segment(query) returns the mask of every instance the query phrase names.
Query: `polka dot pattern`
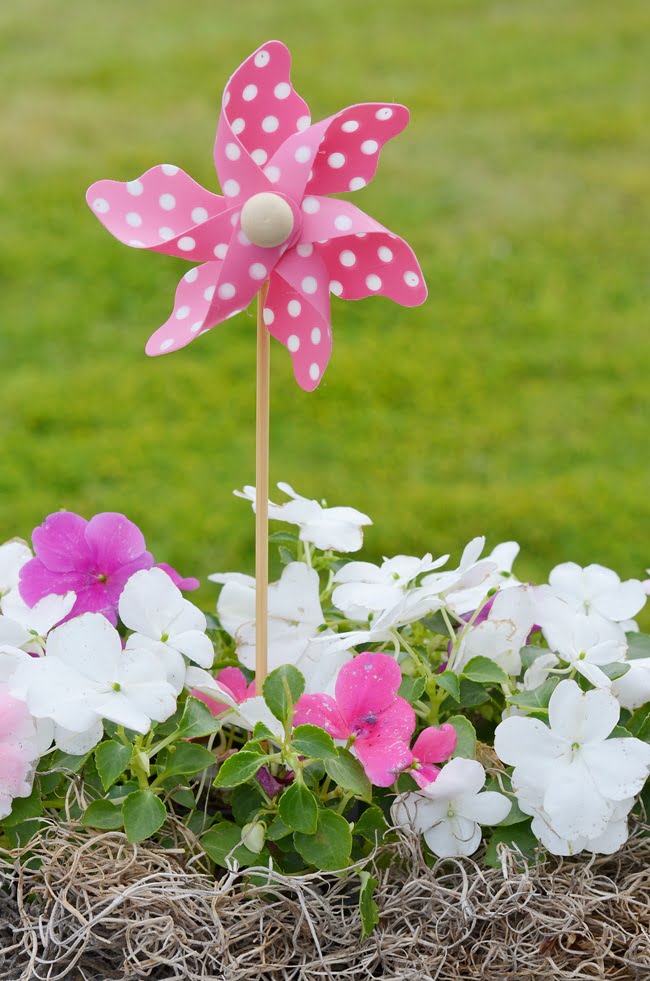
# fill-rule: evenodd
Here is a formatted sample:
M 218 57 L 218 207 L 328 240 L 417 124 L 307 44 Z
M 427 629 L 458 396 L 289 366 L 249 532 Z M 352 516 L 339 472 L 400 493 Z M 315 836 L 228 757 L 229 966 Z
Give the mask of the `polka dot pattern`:
M 157 356 L 175 351 L 187 345 L 199 334 L 214 326 L 220 321 L 211 308 L 211 302 L 222 267 L 221 261 L 212 261 L 191 268 L 184 275 L 177 286 L 173 310 L 169 318 L 150 338 L 146 347 L 146 353 L 151 356 Z

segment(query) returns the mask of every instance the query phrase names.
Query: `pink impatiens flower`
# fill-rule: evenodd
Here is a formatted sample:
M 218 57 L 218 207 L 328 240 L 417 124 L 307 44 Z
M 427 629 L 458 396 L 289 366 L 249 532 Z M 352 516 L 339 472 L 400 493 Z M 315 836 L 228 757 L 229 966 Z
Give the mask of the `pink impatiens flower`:
M 336 739 L 352 741 L 353 749 L 372 783 L 377 786 L 390 786 L 396 778 L 414 759 L 408 746 L 415 727 L 415 714 L 408 702 L 397 694 L 402 679 L 399 667 L 394 659 L 387 654 L 364 652 L 342 667 L 336 680 L 335 698 L 325 694 L 302 695 L 295 708 L 294 725 L 311 724 L 319 726 Z
M 414 767 L 409 771 L 410 775 L 420 787 L 425 787 L 436 780 L 440 772 L 440 768 L 436 764 L 446 761 L 451 755 L 456 747 L 457 739 L 456 731 L 452 725 L 446 723 L 440 727 L 429 727 L 421 732 L 412 748 Z
M 280 41 L 268 41 L 243 62 L 225 86 L 214 150 L 214 162 L 224 196 L 206 190 L 175 165 L 163 164 L 126 183 L 109 180 L 98 180 L 87 192 L 88 205 L 111 234 L 130 247 L 172 255 L 198 263 L 179 280 L 172 314 L 150 339 L 145 350 L 152 356 L 173 352 L 247 307 L 267 281 L 263 315 L 268 331 L 289 351 L 298 383 L 304 390 L 313 391 L 323 377 L 331 352 L 330 294 L 350 300 L 381 294 L 406 307 L 424 303 L 427 293 L 419 263 L 408 244 L 349 202 L 328 195 L 359 191 L 374 177 L 382 147 L 405 128 L 410 114 L 404 106 L 379 102 L 354 105 L 312 125 L 307 105 L 290 84 L 290 53 Z
M 234 667 L 226 667 L 215 676 L 220 685 L 229 693 L 237 704 L 241 704 L 245 701 L 255 696 L 255 681 L 249 683 L 241 669 Z M 211 697 L 197 689 L 193 689 L 190 694 L 201 701 L 209 708 L 213 715 L 218 716 L 231 707 Z
M 18 797 L 25 797 L 30 794 L 34 762 L 38 754 L 35 743 L 35 725 L 25 703 L 0 690 L 0 819 L 7 817 L 11 811 L 13 800 Z

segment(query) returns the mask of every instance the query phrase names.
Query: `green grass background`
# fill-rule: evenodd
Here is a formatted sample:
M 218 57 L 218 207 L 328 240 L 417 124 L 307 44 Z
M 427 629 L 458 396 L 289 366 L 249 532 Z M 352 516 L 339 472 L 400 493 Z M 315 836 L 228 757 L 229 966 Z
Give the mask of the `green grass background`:
M 131 179 L 156 162 L 174 162 L 215 190 L 211 151 L 223 84 L 236 65 L 265 39 L 279 37 L 293 49 L 295 82 L 317 119 L 352 102 L 379 99 L 402 101 L 413 110 L 410 128 L 384 151 L 377 180 L 354 201 L 410 240 L 421 260 L 431 292 L 426 306 L 407 311 L 380 297 L 357 303 L 333 302 L 335 349 L 325 382 L 313 396 L 298 390 L 284 349 L 273 344 L 272 473 L 308 495 L 358 507 L 376 520 L 366 537 L 369 555 L 457 551 L 470 536 L 484 532 L 492 544 L 512 536 L 522 543 L 521 575 L 542 576 L 561 559 L 610 564 L 626 575 L 641 575 L 650 559 L 648 469 L 650 242 L 650 8 L 645 0 L 383 0 L 192 0 L 21 0 L 0 10 L 0 366 L 0 535 L 25 534 L 48 513 L 62 506 L 85 514 L 120 509 L 141 525 L 155 554 L 200 577 L 216 570 L 253 570 L 253 522 L 249 507 L 232 497 L 232 489 L 254 479 L 254 319 L 250 310 L 174 356 L 149 361 L 142 350 L 149 335 L 168 315 L 183 262 L 125 249 L 106 234 L 84 204 L 85 187 L 97 178 Z

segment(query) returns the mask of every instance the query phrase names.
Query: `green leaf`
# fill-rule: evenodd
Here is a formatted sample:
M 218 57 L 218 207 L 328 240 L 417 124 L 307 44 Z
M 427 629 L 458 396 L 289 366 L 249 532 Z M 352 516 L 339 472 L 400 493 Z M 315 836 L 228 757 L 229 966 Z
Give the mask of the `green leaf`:
M 179 724 L 179 734 L 185 739 L 195 739 L 211 735 L 219 730 L 222 724 L 214 717 L 207 706 L 200 700 L 191 696 L 186 701 L 184 712 Z
M 304 676 L 294 666 L 287 664 L 280 667 L 270 673 L 263 683 L 263 695 L 268 708 L 277 719 L 284 724 L 287 720 L 295 704 L 303 693 L 305 686 Z
M 286 826 L 294 831 L 309 835 L 316 833 L 318 818 L 318 806 L 315 796 L 302 782 L 295 780 L 283 793 L 280 798 L 278 810 L 280 817 Z
M 532 646 L 525 646 L 521 649 L 520 654 L 522 665 L 522 669 L 524 672 L 530 668 L 536 659 L 540 656 L 549 653 L 549 649 L 545 647 L 536 646 L 530 645 Z
M 372 786 L 361 764 L 347 749 L 339 747 L 336 758 L 324 761 L 325 770 L 329 777 L 342 789 L 351 792 L 356 796 L 369 803 L 372 801 Z
M 626 674 L 630 669 L 630 665 L 622 660 L 617 662 L 612 662 L 605 665 L 598 665 L 601 671 L 603 671 L 610 680 L 615 680 Z
M 483 685 L 469 679 L 460 678 L 460 707 L 465 708 L 476 707 L 489 701 L 490 697 Z
M 626 636 L 628 645 L 627 659 L 631 660 L 650 657 L 650 635 L 637 632 L 629 632 Z
M 450 637 L 446 621 L 440 611 L 436 611 L 436 612 L 424 618 L 422 622 L 430 631 Z
M 489 658 L 481 656 L 478 656 L 471 659 L 464 668 L 462 673 L 464 678 L 483 684 L 495 684 L 499 685 L 508 681 L 508 675 L 501 669 L 497 663 Z
M 17 798 L 13 800 L 11 813 L 0 822 L 6 828 L 14 827 L 21 824 L 26 821 L 32 820 L 39 817 L 44 814 L 44 809 L 40 799 L 38 787 L 34 786 L 29 796 L 24 798 Z
M 552 694 L 559 683 L 560 678 L 556 676 L 549 678 L 541 685 L 531 691 L 525 691 L 516 693 L 508 698 L 508 703 L 516 706 L 520 708 L 536 710 L 543 709 L 547 709 Z
M 447 670 L 442 673 L 435 676 L 435 682 L 441 687 L 448 692 L 451 697 L 457 702 L 460 703 L 460 678 L 455 672 Z
M 523 855 L 523 862 L 520 858 L 518 863 L 523 865 L 536 862 L 540 847 L 539 842 L 531 830 L 530 822 L 517 824 L 511 827 L 498 827 L 491 835 L 485 857 L 486 864 L 491 867 L 500 868 L 502 864 L 500 845 L 508 846 L 512 849 L 518 849 Z M 515 850 L 515 860 L 518 856 Z
M 233 789 L 230 800 L 232 812 L 236 823 L 241 827 L 250 821 L 257 813 L 264 803 L 261 789 L 257 783 L 246 783 L 237 786 Z
M 257 854 L 241 844 L 241 828 L 229 821 L 220 821 L 204 834 L 201 840 L 201 845 L 211 860 L 221 867 L 232 869 L 235 861 L 241 865 L 266 865 L 264 856 L 269 854 L 265 848 L 262 853 Z
M 359 896 L 359 907 L 362 924 L 362 939 L 365 939 L 372 931 L 379 921 L 379 908 L 373 897 L 374 891 L 377 887 L 379 883 L 368 871 L 363 870 L 358 873 L 361 880 L 361 886 Z
M 264 763 L 266 757 L 255 752 L 242 750 L 227 758 L 223 763 L 215 780 L 213 786 L 217 788 L 223 788 L 234 787 L 245 782 L 253 777 Z
M 278 841 L 291 833 L 291 829 L 286 826 L 280 817 L 276 815 L 267 830 L 267 840 L 272 841 Z
M 381 809 L 376 805 L 372 805 L 367 808 L 356 822 L 353 829 L 353 835 L 359 835 L 374 845 L 378 845 L 383 843 L 385 833 L 388 829 L 388 825 Z
M 275 532 L 269 536 L 269 543 L 277 544 L 284 543 L 296 544 L 300 541 L 297 535 L 286 532 Z
M 449 718 L 447 722 L 453 726 L 457 735 L 457 743 L 451 758 L 460 757 L 470 759 L 475 759 L 477 737 L 475 729 L 473 725 L 466 717 L 460 715 L 456 715 Z
M 171 800 L 189 810 L 194 810 L 196 807 L 196 799 L 193 792 L 187 787 L 178 787 L 170 793 Z
M 77 773 L 81 770 L 89 756 L 90 753 L 81 756 L 68 754 L 58 750 L 54 754 L 50 762 L 48 769 L 54 769 L 63 771 L 70 774 Z
M 122 744 L 113 740 L 99 743 L 95 750 L 95 759 L 97 770 L 101 779 L 104 792 L 108 790 L 124 772 L 128 765 L 131 758 L 132 746 Z
M 296 849 L 307 863 L 320 870 L 327 871 L 334 871 L 345 868 L 349 864 L 352 846 L 352 837 L 348 821 L 342 816 L 331 810 L 323 809 L 318 812 L 318 826 L 315 834 L 294 833 L 294 844 Z
M 116 830 L 122 828 L 123 824 L 123 817 L 121 807 L 115 805 L 112 801 L 105 799 L 100 799 L 91 803 L 84 813 L 81 818 L 81 823 L 86 826 L 104 830 Z
M 295 553 L 284 546 L 280 545 L 278 549 L 280 560 L 284 566 L 293 563 L 296 559 Z
M 249 742 L 258 742 L 270 739 L 274 739 L 276 738 L 268 727 L 263 722 L 257 721 L 253 729 L 252 737 Z
M 626 725 L 627 730 L 635 737 L 646 742 L 650 742 L 650 702 L 635 711 L 629 720 Z
M 170 750 L 164 762 L 163 778 L 165 779 L 171 775 L 191 775 L 204 770 L 215 763 L 215 758 L 211 752 L 201 745 L 187 742 L 180 742 L 174 748 Z
M 412 705 L 420 699 L 425 689 L 425 679 L 421 677 L 412 678 L 410 677 L 403 677 L 402 681 L 397 694 L 403 698 Z
M 296 727 L 293 733 L 292 740 L 294 749 L 301 755 L 311 759 L 318 759 L 323 760 L 336 757 L 337 749 L 331 736 L 323 729 L 315 725 L 305 724 Z
M 162 827 L 166 819 L 167 814 L 164 804 L 151 790 L 140 790 L 129 795 L 122 806 L 122 813 L 128 842 L 135 843 L 146 840 Z

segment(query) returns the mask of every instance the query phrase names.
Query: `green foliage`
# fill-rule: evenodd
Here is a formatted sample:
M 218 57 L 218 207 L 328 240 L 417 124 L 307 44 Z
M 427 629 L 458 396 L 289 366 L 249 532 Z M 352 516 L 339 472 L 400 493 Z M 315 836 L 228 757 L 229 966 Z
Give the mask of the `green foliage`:
M 132 754 L 132 747 L 113 740 L 109 740 L 99 744 L 95 750 L 95 760 L 98 772 L 102 782 L 103 788 L 106 792 L 124 772 L 128 765 Z
M 275 717 L 284 724 L 287 720 L 290 713 L 304 690 L 305 684 L 303 676 L 294 666 L 287 664 L 276 669 L 268 675 L 264 682 L 263 689 L 263 694 L 267 705 Z
M 226 821 L 220 821 L 204 834 L 201 840 L 201 845 L 211 860 L 216 864 L 225 868 L 232 868 L 233 859 L 241 865 L 253 865 L 264 864 L 264 851 L 260 853 L 252 851 L 241 843 L 242 829 L 232 822 Z
M 359 798 L 368 802 L 372 801 L 372 786 L 359 761 L 346 749 L 339 747 L 335 758 L 326 760 L 324 764 L 326 772 L 331 779 L 340 787 L 355 794 Z
M 475 682 L 492 685 L 493 684 L 499 685 L 508 681 L 508 675 L 492 660 L 486 657 L 478 656 L 471 659 L 463 669 L 463 677 Z
M 447 722 L 453 726 L 457 735 L 457 742 L 452 757 L 461 757 L 471 759 L 475 758 L 477 736 L 474 727 L 467 717 L 456 715 L 449 718 Z
M 485 861 L 487 865 L 498 868 L 502 864 L 500 846 L 507 846 L 513 850 L 516 862 L 519 851 L 523 857 L 520 864 L 532 863 L 538 858 L 542 859 L 543 855 L 538 842 L 530 827 L 530 819 L 525 823 L 518 823 L 512 826 L 500 826 L 495 829 L 489 840 Z
M 323 760 L 337 757 L 337 749 L 331 736 L 319 727 L 307 724 L 296 727 L 292 736 L 292 743 L 295 750 L 300 754 L 306 757 Z
M 145 840 L 153 835 L 161 828 L 165 821 L 167 812 L 163 803 L 154 793 L 148 790 L 139 790 L 129 795 L 122 806 L 122 813 L 125 831 L 129 842 L 135 843 Z
M 206 705 L 201 700 L 188 696 L 178 730 L 184 739 L 196 739 L 209 736 L 217 732 L 222 725 L 212 714 Z
M 539 686 L 531 691 L 525 691 L 516 693 L 508 698 L 508 702 L 516 707 L 533 711 L 543 711 L 547 710 L 551 695 L 559 683 L 561 678 L 557 677 L 550 677 Z
M 308 835 L 315 834 L 318 820 L 318 805 L 314 794 L 300 781 L 296 780 L 285 790 L 280 799 L 279 806 L 279 815 L 286 827 L 293 831 L 299 832 Z
M 255 775 L 265 761 L 265 757 L 259 753 L 243 750 L 227 758 L 221 766 L 213 785 L 218 788 L 225 788 L 234 787 L 245 782 Z
M 359 907 L 362 923 L 362 937 L 365 938 L 370 934 L 379 921 L 379 908 L 373 897 L 374 891 L 378 885 L 378 880 L 371 876 L 369 872 L 362 870 L 359 874 L 361 885 L 359 896 Z
M 107 799 L 98 799 L 90 804 L 82 816 L 81 823 L 89 827 L 105 830 L 116 830 L 122 828 L 124 823 L 122 808 Z
M 425 686 L 425 679 L 421 677 L 412 678 L 407 676 L 403 678 L 398 693 L 402 697 L 412 705 L 420 699 L 424 692 Z
M 165 778 L 174 775 L 181 775 L 188 776 L 199 772 L 212 765 L 215 761 L 211 752 L 199 744 L 180 741 L 170 748 L 162 765 L 163 769 L 161 777 Z
M 319 869 L 333 871 L 344 868 L 349 864 L 352 845 L 352 837 L 348 821 L 341 815 L 331 810 L 321 809 L 318 813 L 318 822 L 317 829 L 315 834 L 294 833 L 294 842 L 296 849 L 305 861 Z

